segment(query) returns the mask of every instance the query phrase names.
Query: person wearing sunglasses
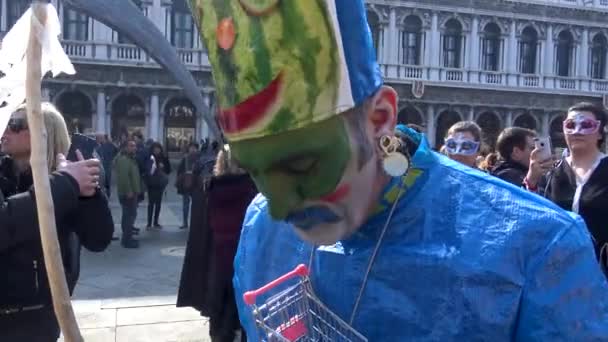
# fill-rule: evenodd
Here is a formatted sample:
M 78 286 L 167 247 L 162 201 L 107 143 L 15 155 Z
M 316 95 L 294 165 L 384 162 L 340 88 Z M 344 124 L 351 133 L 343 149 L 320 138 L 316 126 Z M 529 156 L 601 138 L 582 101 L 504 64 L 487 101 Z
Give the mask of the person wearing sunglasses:
M 528 189 L 538 192 L 564 209 L 575 212 L 582 216 L 594 240 L 595 252 L 598 257 L 602 247 L 608 243 L 608 169 L 608 158 L 601 151 L 605 138 L 606 123 L 608 119 L 605 110 L 598 106 L 590 103 L 579 103 L 570 108 L 566 118 L 563 123 L 563 131 L 568 147 L 569 154 L 562 158 L 548 174 L 544 174 L 538 166 L 542 161 L 538 160 L 536 151 L 531 152 L 530 169 L 525 181 Z
M 477 161 L 480 150 L 482 135 L 482 130 L 474 121 L 461 121 L 451 126 L 447 133 L 444 146 L 446 154 L 450 158 L 472 168 L 477 168 Z
M 31 168 L 29 163 L 31 150 L 29 129 L 24 105 L 13 112 L 2 138 L 2 150 L 6 155 L 0 162 L 0 176 L 2 187 L 0 195 L 0 298 L 0 341 L 24 341 L 41 342 L 56 341 L 59 337 L 59 328 L 52 305 L 52 299 L 42 252 Z M 60 113 L 49 103 L 44 103 L 41 108 L 47 135 L 48 168 L 50 175 L 50 188 L 54 204 L 57 231 L 66 278 L 70 292 L 74 290 L 79 274 L 81 245 L 93 252 L 103 251 L 111 242 L 114 226 L 105 196 L 100 189 L 101 164 L 97 159 L 84 160 L 81 152 L 76 152 L 80 161 L 68 162 L 65 157 L 71 144 L 66 124 Z

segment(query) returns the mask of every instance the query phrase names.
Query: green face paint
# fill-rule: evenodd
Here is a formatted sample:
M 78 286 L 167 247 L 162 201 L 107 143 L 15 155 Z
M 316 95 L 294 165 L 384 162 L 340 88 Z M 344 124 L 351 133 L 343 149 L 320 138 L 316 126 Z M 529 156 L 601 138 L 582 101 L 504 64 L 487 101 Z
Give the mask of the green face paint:
M 301 205 L 303 201 L 317 199 L 334 191 L 340 182 L 352 155 L 350 143 L 345 121 L 342 116 L 337 116 L 322 123 L 313 125 L 284 134 L 231 143 L 232 154 L 242 167 L 250 173 L 255 181 L 259 191 L 269 199 L 271 215 L 276 219 L 284 219 L 290 211 Z

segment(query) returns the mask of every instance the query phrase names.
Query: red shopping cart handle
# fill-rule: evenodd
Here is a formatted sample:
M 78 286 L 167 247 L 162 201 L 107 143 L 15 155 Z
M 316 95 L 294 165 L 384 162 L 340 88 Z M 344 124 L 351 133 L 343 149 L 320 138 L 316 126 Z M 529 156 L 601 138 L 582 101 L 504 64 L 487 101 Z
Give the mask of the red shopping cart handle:
M 309 275 L 309 270 L 307 266 L 300 264 L 295 269 L 288 273 L 278 278 L 264 286 L 256 290 L 249 291 L 244 294 L 243 297 L 244 300 L 247 305 L 251 305 L 255 304 L 257 297 L 269 291 L 278 286 L 286 281 L 298 276 L 305 277 Z

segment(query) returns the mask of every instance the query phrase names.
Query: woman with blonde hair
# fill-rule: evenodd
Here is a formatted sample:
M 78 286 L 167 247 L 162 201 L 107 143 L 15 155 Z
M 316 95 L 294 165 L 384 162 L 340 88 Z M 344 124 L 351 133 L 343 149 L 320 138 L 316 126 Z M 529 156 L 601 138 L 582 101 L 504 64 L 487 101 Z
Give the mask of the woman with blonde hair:
M 0 272 L 3 276 L 0 280 L 0 341 L 56 341 L 59 336 L 59 328 L 52 306 L 52 300 L 42 251 L 34 197 L 33 181 L 30 164 L 30 134 L 24 105 L 12 114 L 2 138 L 2 151 L 7 155 L 0 160 L 0 181 L 3 199 L 0 204 Z M 69 290 L 73 291 L 78 279 L 81 244 L 90 251 L 99 252 L 105 250 L 112 238 L 114 225 L 105 195 L 99 190 L 100 162 L 96 159 L 67 162 L 64 155 L 69 151 L 70 140 L 64 119 L 52 104 L 44 103 L 41 108 L 47 135 L 48 166 L 50 174 L 50 186 L 54 204 L 57 232 Z
M 238 167 L 232 158 L 230 148 L 226 145 L 218 153 L 212 177 L 209 179 L 206 189 L 206 207 L 202 226 L 195 226 L 195 221 L 192 222 L 191 233 L 202 230 L 203 237 L 198 240 L 189 238 L 180 287 L 179 306 L 193 306 L 205 316 L 210 318 L 210 335 L 213 342 L 232 342 L 240 329 L 241 331 L 232 282 L 233 272 L 233 260 L 235 256 L 246 209 L 257 193 L 255 185 L 247 173 Z M 194 259 L 194 250 L 205 250 L 206 254 Z M 202 285 L 193 284 L 197 279 L 204 281 Z M 188 289 L 194 289 L 194 293 L 188 293 Z M 245 337 L 241 335 L 243 342 Z

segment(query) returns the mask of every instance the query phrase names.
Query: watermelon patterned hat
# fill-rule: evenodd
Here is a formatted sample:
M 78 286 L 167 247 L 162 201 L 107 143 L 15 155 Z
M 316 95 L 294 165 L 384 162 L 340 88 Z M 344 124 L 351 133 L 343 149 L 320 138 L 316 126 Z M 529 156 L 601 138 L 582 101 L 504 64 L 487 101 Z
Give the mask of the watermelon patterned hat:
M 218 102 L 217 120 L 229 142 L 258 138 L 286 132 L 325 120 L 361 104 L 383 84 L 368 24 L 363 0 L 190 0 L 191 7 L 207 48 L 215 82 Z

